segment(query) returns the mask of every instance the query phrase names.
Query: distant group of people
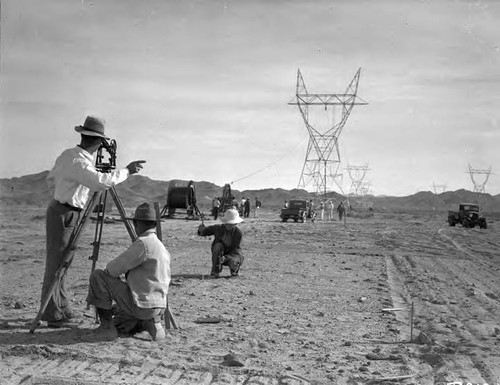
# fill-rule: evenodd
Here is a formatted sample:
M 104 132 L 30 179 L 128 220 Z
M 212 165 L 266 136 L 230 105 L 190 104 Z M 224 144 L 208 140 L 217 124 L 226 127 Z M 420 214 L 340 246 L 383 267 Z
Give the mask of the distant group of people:
M 316 218 L 317 212 L 319 212 L 320 217 L 321 221 L 335 221 L 334 213 L 335 211 L 335 205 L 333 200 L 320 201 L 320 203 L 316 206 L 314 205 L 313 200 L 309 200 L 306 205 L 306 218 L 311 219 Z M 338 217 L 340 221 L 346 222 L 346 212 L 349 207 L 347 201 L 343 201 L 338 204 L 337 209 Z M 283 206 L 284 210 L 285 209 L 289 208 L 289 202 L 285 199 Z
M 322 222 L 326 219 L 326 221 L 334 221 L 335 219 L 334 215 L 335 209 L 335 205 L 332 200 L 329 200 L 320 202 L 319 207 Z M 346 218 L 346 212 L 348 208 L 348 201 L 341 201 L 338 205 L 336 210 L 337 212 L 339 221 L 343 221 L 345 224 Z
M 238 211 L 239 215 L 244 218 L 249 218 L 251 211 L 251 206 L 250 199 L 243 197 L 239 203 L 233 195 L 230 207 Z M 220 209 L 222 204 L 220 199 L 217 195 L 212 201 L 212 215 L 216 221 L 220 213 Z M 262 204 L 258 197 L 256 197 L 254 207 L 254 218 L 260 218 L 260 213 Z
M 320 212 L 320 217 L 323 222 L 325 219 L 325 217 L 327 221 L 331 221 L 335 220 L 334 217 L 334 213 L 335 205 L 333 201 L 332 200 L 329 200 L 325 201 L 321 201 L 318 207 L 318 208 Z

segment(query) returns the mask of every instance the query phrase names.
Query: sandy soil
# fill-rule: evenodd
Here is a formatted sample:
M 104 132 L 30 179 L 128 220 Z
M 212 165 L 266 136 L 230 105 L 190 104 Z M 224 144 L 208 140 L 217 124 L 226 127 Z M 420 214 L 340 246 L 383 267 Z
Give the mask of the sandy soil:
M 167 340 L 157 344 L 143 334 L 110 342 L 96 341 L 93 337 L 94 319 L 85 316 L 85 305 L 94 223 L 90 221 L 80 242 L 77 257 L 69 272 L 70 288 L 80 324 L 72 329 L 48 330 L 43 322 L 32 335 L 27 332 L 39 308 L 39 295 L 44 266 L 44 209 L 2 208 L 0 230 L 0 357 L 0 383 L 5 384 L 332 384 L 444 384 L 455 381 L 500 384 L 500 222 L 490 221 L 488 230 L 447 227 L 444 214 L 379 214 L 363 219 L 349 218 L 347 226 L 336 222 L 280 223 L 277 211 L 264 213 L 262 220 L 250 219 L 243 224 L 245 261 L 238 279 L 229 278 L 227 266 L 221 279 L 209 279 L 211 239 L 195 236 L 197 222 L 180 219 L 162 222 L 163 239 L 172 256 L 173 279 L 169 296 L 171 309 L 180 329 L 168 331 Z M 130 241 L 122 223 L 105 224 L 98 268 L 126 247 Z M 217 319 L 217 323 L 197 323 L 207 317 Z M 230 353 L 237 361 L 224 360 Z

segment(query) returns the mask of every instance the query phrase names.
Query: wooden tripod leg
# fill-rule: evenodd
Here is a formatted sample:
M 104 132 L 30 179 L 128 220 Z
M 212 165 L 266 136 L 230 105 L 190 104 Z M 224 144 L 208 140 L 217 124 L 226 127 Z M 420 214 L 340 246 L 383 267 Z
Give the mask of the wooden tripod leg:
M 174 317 L 169 308 L 167 308 L 169 319 L 170 322 L 173 328 L 174 329 L 178 329 L 178 327 Z
M 168 301 L 168 296 L 167 299 L 166 308 L 164 316 L 165 327 L 167 330 L 174 329 L 178 329 L 178 327 L 174 317 L 169 308 Z
M 168 296 L 167 294 L 166 308 L 164 316 L 165 326 L 165 327 L 168 331 L 172 326 L 174 329 L 178 329 L 176 322 L 169 308 L 168 303 Z M 162 241 L 161 217 L 159 206 L 159 202 L 154 202 L 154 206 L 156 215 L 156 230 L 157 236 L 160 241 Z
M 109 191 L 119 212 L 121 218 L 127 230 L 132 241 L 133 242 L 137 239 L 137 235 L 135 229 L 130 223 L 130 222 L 126 217 L 126 215 L 125 210 L 121 201 L 118 195 L 114 186 L 113 186 L 107 191 Z
M 95 192 L 88 204 L 80 221 L 74 233 L 73 233 L 68 246 L 65 251 L 60 266 L 56 272 L 55 276 L 50 285 L 45 298 L 42 299 L 39 311 L 31 325 L 29 332 L 33 334 L 50 301 L 57 283 L 68 269 L 71 264 L 73 256 L 73 252 L 76 248 L 77 242 L 86 223 L 88 218 L 94 207 L 98 192 Z

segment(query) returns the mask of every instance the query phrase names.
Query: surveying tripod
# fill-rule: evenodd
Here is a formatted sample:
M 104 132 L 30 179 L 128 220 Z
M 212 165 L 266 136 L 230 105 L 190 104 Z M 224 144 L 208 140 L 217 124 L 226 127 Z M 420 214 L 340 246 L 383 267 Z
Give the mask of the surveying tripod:
M 68 246 L 64 253 L 60 266 L 56 272 L 53 280 L 47 291 L 46 297 L 42 299 L 40 309 L 31 326 L 29 332 L 33 334 L 40 320 L 48 305 L 56 287 L 57 282 L 62 278 L 71 265 L 79 238 L 90 215 L 94 210 L 98 200 L 96 224 L 92 255 L 88 258 L 92 260 L 91 274 L 94 270 L 97 262 L 102 234 L 107 197 L 109 192 L 112 197 L 130 237 L 133 243 L 137 238 L 136 230 L 130 223 L 126 216 L 125 210 L 114 186 L 107 190 L 100 192 L 95 192 L 89 201 L 78 224 L 76 229 L 72 235 Z M 167 298 L 166 311 L 164 316 L 166 329 L 178 328 L 174 318 L 169 309 Z M 155 202 L 157 225 L 156 224 L 158 238 L 162 241 L 161 231 L 161 227 L 158 204 Z

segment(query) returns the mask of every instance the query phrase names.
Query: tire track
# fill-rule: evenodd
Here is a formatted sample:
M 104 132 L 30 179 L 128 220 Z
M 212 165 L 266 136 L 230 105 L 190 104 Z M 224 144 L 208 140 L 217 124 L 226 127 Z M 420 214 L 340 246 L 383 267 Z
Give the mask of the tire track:
M 470 242 L 471 233 L 464 234 L 466 243 L 473 246 L 472 250 L 446 234 L 444 229 L 439 229 L 436 233 L 443 242 L 434 242 L 433 247 L 429 247 L 435 254 L 431 259 L 426 253 L 429 241 L 434 237 L 427 232 L 413 232 L 399 243 L 394 238 L 389 241 L 393 255 L 386 257 L 388 274 L 394 306 L 409 308 L 413 298 L 418 302 L 419 312 L 417 316 L 421 321 L 418 325 L 422 330 L 436 338 L 443 334 L 448 339 L 443 342 L 456 348 L 452 350 L 460 354 L 455 357 L 444 356 L 449 364 L 442 367 L 452 367 L 459 357 L 463 368 L 467 367 L 479 376 L 476 380 L 480 382 L 493 382 L 499 378 L 499 367 L 495 363 L 500 356 L 496 351 L 487 330 L 497 330 L 500 307 L 495 293 L 486 294 L 487 287 L 485 281 L 498 282 L 494 266 L 486 259 L 491 255 L 474 252 L 477 242 Z M 408 312 L 396 313 L 399 320 L 409 325 Z M 439 369 L 435 370 L 438 378 L 446 369 Z M 475 317 L 467 316 L 467 311 L 476 313 Z M 497 246 L 496 242 L 489 241 L 487 245 Z M 454 255 L 457 251 L 463 255 L 459 258 Z

